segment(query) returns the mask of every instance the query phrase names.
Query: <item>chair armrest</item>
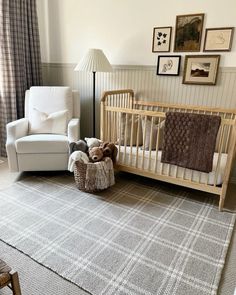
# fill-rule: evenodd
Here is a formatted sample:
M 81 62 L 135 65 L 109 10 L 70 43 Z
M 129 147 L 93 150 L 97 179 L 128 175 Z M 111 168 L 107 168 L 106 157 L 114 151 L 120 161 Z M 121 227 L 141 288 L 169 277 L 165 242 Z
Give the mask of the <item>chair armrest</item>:
M 28 133 L 28 120 L 27 118 L 23 118 L 9 123 L 6 125 L 7 137 L 7 143 L 13 141 L 17 140 L 19 138 L 26 136 Z
M 19 138 L 26 136 L 28 133 L 28 120 L 27 118 L 24 118 L 11 122 L 6 125 L 7 136 L 6 147 L 7 154 L 9 167 L 11 172 L 18 172 L 19 170 L 17 156 L 15 144 L 15 141 Z
M 69 142 L 75 142 L 79 140 L 80 138 L 80 120 L 77 118 L 73 118 L 69 121 L 68 126 L 68 136 Z

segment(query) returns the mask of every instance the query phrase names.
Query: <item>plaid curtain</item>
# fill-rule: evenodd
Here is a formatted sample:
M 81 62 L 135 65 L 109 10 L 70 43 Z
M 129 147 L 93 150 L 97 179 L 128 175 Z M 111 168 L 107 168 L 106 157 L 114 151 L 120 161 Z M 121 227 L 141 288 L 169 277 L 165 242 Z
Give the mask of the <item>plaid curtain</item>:
M 6 153 L 5 149 L 6 135 L 6 123 L 24 117 L 24 100 L 25 90 L 34 85 L 41 85 L 42 81 L 40 47 L 38 25 L 36 6 L 36 0 L 0 0 L 0 155 L 5 157 Z

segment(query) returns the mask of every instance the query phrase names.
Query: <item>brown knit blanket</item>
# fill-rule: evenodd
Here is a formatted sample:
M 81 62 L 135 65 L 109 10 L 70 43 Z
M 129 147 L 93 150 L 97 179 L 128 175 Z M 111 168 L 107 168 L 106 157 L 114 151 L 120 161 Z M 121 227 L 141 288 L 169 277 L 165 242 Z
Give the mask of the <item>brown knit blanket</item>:
M 161 162 L 177 165 L 183 167 L 208 173 L 212 171 L 212 166 L 217 134 L 221 121 L 221 116 L 199 114 L 175 112 L 167 112 L 166 116 L 164 132 L 164 138 Z

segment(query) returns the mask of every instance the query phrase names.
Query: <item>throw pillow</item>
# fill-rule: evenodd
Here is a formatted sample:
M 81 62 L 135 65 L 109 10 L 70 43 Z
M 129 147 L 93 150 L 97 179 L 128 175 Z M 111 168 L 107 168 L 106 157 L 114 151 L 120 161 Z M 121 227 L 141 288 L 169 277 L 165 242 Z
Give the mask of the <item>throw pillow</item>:
M 131 114 L 127 114 L 127 121 L 126 120 L 126 113 L 121 113 L 120 119 L 121 137 L 118 141 L 121 145 L 124 145 L 125 143 L 125 134 L 126 136 L 126 145 L 129 146 L 130 146 L 131 142 L 131 134 L 132 120 L 132 116 Z M 142 129 L 141 122 L 140 118 L 136 115 L 134 115 L 133 132 L 132 141 L 132 145 L 135 146 L 138 142 L 138 146 L 142 144 Z M 140 121 L 139 131 L 138 133 L 138 123 L 139 119 Z M 118 130 L 118 134 L 119 136 L 119 132 Z M 127 126 L 126 123 L 127 122 Z M 126 135 L 125 133 L 126 131 Z
M 29 132 L 29 134 L 37 134 L 41 133 L 46 134 L 44 133 L 55 134 L 60 134 L 65 135 L 67 131 L 67 121 L 68 111 L 66 110 L 59 111 L 49 114 L 42 112 L 35 108 L 33 109 L 34 113 L 33 119 L 30 123 Z
M 153 122 L 152 131 L 152 135 L 151 132 L 151 127 L 152 123 L 151 121 L 147 119 L 146 122 L 146 127 L 145 124 L 145 119 L 142 119 L 142 123 L 143 135 L 143 137 L 145 132 L 145 138 L 143 138 L 143 141 L 144 145 L 142 148 L 142 149 L 149 150 L 150 144 L 150 139 L 152 136 L 152 141 L 151 150 L 155 150 L 156 148 L 157 139 L 158 133 L 158 129 L 160 130 L 159 139 L 159 149 L 163 148 L 162 147 L 163 137 L 163 131 L 165 122 L 164 120 L 159 123 L 159 124 L 154 124 Z M 146 132 L 143 131 L 146 129 Z M 160 128 L 159 126 L 160 125 Z

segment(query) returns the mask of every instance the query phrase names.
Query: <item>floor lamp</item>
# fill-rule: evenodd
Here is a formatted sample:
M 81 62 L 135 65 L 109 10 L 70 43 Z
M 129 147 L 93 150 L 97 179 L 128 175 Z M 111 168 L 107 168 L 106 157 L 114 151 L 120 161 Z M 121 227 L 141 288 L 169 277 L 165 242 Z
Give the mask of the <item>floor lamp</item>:
M 96 123 L 95 116 L 95 109 L 96 93 L 95 89 L 96 83 L 96 72 L 111 72 L 112 68 L 108 60 L 101 49 L 89 49 L 87 53 L 77 65 L 74 70 L 77 71 L 81 71 L 92 72 L 93 74 L 93 137 L 95 137 L 95 127 Z

